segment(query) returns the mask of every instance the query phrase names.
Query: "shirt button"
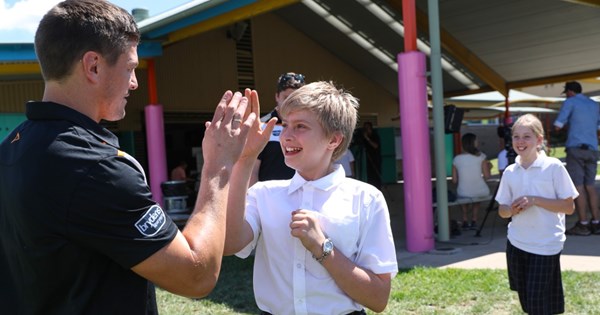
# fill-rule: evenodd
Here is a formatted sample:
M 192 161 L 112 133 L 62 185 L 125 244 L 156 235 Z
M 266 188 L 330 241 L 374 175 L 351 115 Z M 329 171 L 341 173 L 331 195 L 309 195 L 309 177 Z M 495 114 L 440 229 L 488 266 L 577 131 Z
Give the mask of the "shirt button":
M 302 299 L 298 299 L 297 302 L 297 304 L 302 304 L 303 302 L 303 300 Z
M 296 264 L 297 268 L 301 268 L 302 266 L 302 264 L 298 263 L 297 262 L 297 266 Z

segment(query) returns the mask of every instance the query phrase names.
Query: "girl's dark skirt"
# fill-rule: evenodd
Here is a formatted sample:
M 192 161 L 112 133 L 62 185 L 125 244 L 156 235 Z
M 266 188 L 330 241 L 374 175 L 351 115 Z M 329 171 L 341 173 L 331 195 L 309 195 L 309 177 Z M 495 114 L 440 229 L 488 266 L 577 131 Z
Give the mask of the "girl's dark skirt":
M 533 254 L 514 247 L 508 240 L 506 254 L 510 289 L 518 292 L 520 302 L 523 312 L 530 314 L 560 314 L 564 312 L 564 296 L 561 277 L 560 258 L 560 253 L 549 256 Z

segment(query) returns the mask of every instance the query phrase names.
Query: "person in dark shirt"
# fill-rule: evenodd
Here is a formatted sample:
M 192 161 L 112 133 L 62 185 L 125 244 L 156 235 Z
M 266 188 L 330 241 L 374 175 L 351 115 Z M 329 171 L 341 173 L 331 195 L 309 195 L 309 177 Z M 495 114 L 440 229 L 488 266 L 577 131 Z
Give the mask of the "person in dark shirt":
M 191 297 L 205 297 L 215 286 L 220 270 L 225 243 L 226 205 L 231 169 L 240 156 L 249 133 L 262 134 L 258 120 L 258 103 L 255 91 L 246 90 L 246 95 L 225 91 L 211 122 L 206 122 L 206 136 L 203 141 L 204 163 L 198 200 L 185 228 L 181 231 L 152 198 L 144 171 L 134 158 L 120 150 L 117 137 L 98 123 L 102 120 L 115 121 L 124 118 L 128 94 L 139 86 L 134 70 L 138 65 L 137 47 L 141 36 L 132 16 L 124 10 L 103 0 L 67 0 L 56 5 L 42 18 L 35 36 L 35 47 L 45 84 L 42 101 L 26 103 L 27 120 L 15 129 L 0 145 L 0 293 L 0 303 L 2 314 L 157 314 L 154 284 L 173 293 Z M 275 121 L 267 124 L 264 133 L 270 133 Z M 269 134 L 259 139 L 265 145 Z M 247 106 L 253 107 L 246 115 Z
M 381 156 L 380 139 L 378 135 L 374 130 L 371 122 L 365 122 L 363 125 L 363 137 L 362 142 L 364 146 L 366 158 L 366 166 L 367 182 L 379 189 L 381 189 L 382 184 L 381 173 Z
M 284 155 L 279 140 L 279 136 L 282 130 L 281 123 L 278 113 L 278 107 L 292 92 L 305 85 L 305 76 L 294 72 L 288 72 L 279 76 L 277 83 L 277 91 L 275 95 L 276 107 L 268 114 L 262 117 L 260 121 L 265 122 L 274 117 L 278 119 L 277 123 L 266 146 L 263 151 L 259 154 L 250 179 L 250 186 L 259 181 L 286 179 L 292 178 L 295 172 L 292 168 L 288 167 L 285 163 Z

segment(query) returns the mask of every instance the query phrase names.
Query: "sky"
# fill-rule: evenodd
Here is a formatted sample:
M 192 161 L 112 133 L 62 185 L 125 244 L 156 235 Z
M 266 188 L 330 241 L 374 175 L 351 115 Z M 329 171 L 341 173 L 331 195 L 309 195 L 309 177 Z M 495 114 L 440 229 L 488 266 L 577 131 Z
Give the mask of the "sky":
M 0 0 L 0 43 L 33 43 L 34 35 L 38 24 L 42 17 L 51 7 L 60 2 L 60 0 Z M 149 10 L 150 17 L 154 16 L 186 3 L 191 2 L 191 0 L 111 0 L 111 2 L 125 9 L 130 12 L 135 8 L 144 8 Z

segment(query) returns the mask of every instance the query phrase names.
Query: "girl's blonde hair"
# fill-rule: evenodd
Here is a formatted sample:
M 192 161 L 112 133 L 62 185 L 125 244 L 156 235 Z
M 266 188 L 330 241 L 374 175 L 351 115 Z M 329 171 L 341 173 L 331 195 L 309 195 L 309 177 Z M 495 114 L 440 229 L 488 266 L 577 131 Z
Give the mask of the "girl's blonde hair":
M 542 145 L 537 150 L 544 150 L 544 131 L 543 126 L 541 122 L 535 115 L 531 114 L 525 114 L 517 119 L 517 120 L 512 127 L 512 133 L 514 134 L 515 129 L 517 126 L 521 126 L 530 128 L 536 136 L 542 138 Z
M 541 122 L 537 117 L 532 114 L 525 114 L 517 119 L 512 128 L 512 132 L 514 132 L 516 127 L 519 126 L 529 127 L 532 130 L 536 136 L 540 136 L 542 137 L 544 136 L 544 132 L 543 127 Z

